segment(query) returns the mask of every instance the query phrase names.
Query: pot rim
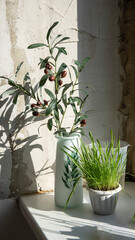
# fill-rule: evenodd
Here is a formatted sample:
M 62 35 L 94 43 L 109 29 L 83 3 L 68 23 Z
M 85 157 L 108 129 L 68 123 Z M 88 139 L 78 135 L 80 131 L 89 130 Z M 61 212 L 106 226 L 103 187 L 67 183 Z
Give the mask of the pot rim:
M 88 185 L 86 185 L 86 189 L 90 192 L 94 193 L 98 195 L 112 195 L 117 193 L 121 191 L 122 190 L 122 186 L 119 184 L 118 188 L 117 188 L 113 190 L 106 191 L 96 190 L 88 187 Z
M 80 133 L 74 133 L 69 136 L 60 136 L 57 134 L 54 136 L 58 139 L 60 139 L 67 140 L 74 139 L 79 137 L 80 139 L 81 135 Z
M 131 146 L 128 142 L 121 140 L 120 141 L 120 149 L 123 149 L 124 147 L 124 149 L 129 147 L 130 146 Z M 105 150 L 105 145 L 108 143 L 106 142 L 110 143 L 110 141 L 108 140 L 103 140 L 101 141 L 100 142 L 103 150 L 104 148 Z M 92 145 L 92 143 L 88 144 L 87 146 L 91 147 Z M 116 139 L 115 141 L 115 145 L 117 143 Z M 96 141 L 93 143 L 96 144 Z M 116 146 L 113 148 L 116 149 Z

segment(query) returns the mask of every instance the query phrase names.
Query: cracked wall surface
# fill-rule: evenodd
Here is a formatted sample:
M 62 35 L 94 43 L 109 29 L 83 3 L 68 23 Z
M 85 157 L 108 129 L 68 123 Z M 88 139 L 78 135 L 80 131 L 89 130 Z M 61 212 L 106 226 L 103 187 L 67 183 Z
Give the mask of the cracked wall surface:
M 25 106 L 28 102 L 27 98 L 20 96 L 17 105 L 13 105 L 11 102 L 11 98 L 0 98 L 1 113 L 0 124 L 1 131 L 0 148 L 1 157 L 0 160 L 0 198 L 3 198 L 11 196 L 16 196 L 28 193 L 54 189 L 54 169 L 56 141 L 52 133 L 48 131 L 44 121 L 37 121 L 31 123 L 33 115 L 24 113 Z M 29 71 L 32 79 L 32 84 L 35 86 L 43 74 L 43 71 L 39 71 L 38 63 L 40 57 L 44 58 L 48 53 L 46 49 L 34 50 L 28 50 L 27 46 L 35 42 L 44 42 L 45 40 L 47 30 L 56 20 L 59 21 L 59 27 L 52 32 L 56 35 L 58 31 L 71 37 L 71 42 L 66 44 L 71 55 L 66 59 L 66 63 L 71 63 L 72 59 L 77 58 L 77 33 L 70 30 L 71 26 L 75 28 L 77 27 L 77 1 L 69 0 L 63 5 L 63 1 L 33 0 L 27 1 L 23 0 L 2 0 L 0 3 L 0 9 L 2 13 L 0 17 L 1 38 L 0 43 L 0 75 L 5 75 L 12 78 L 19 63 L 24 61 L 23 66 L 18 76 L 18 83 L 22 83 L 25 73 Z M 0 82 L 1 90 L 1 94 L 9 87 L 6 81 L 1 79 Z
M 12 76 L 18 64 L 22 61 L 24 62 L 18 77 L 18 82 L 22 83 L 25 73 L 30 72 L 33 86 L 37 83 L 43 74 L 42 70 L 39 71 L 38 63 L 40 58 L 44 58 L 48 53 L 46 49 L 28 50 L 27 46 L 35 42 L 44 42 L 47 30 L 55 21 L 59 21 L 58 27 L 54 29 L 53 35 L 57 34 L 58 32 L 70 37 L 70 41 L 65 44 L 69 55 L 60 59 L 68 64 L 73 63 L 73 59 L 78 59 L 81 61 L 87 56 L 92 57 L 80 78 L 80 86 L 91 94 L 85 108 L 92 110 L 89 115 L 86 128 L 86 132 L 92 131 L 95 137 L 102 139 L 108 138 L 110 129 L 113 129 L 116 136 L 120 135 L 122 138 L 122 127 L 123 115 L 118 110 L 121 101 L 123 84 L 120 77 L 122 70 L 120 59 L 118 52 L 119 44 L 119 29 L 118 20 L 121 13 L 120 5 L 117 0 L 85 0 L 85 5 L 83 0 L 1 0 L 0 3 L 0 26 L 1 30 L 0 47 L 0 75 Z M 0 131 L 1 136 L 0 141 L 0 198 L 15 196 L 38 191 L 50 190 L 54 190 L 54 180 L 55 158 L 56 141 L 53 133 L 48 131 L 44 121 L 36 121 L 31 123 L 32 118 L 31 113 L 24 114 L 25 104 L 29 103 L 27 98 L 20 96 L 18 104 L 14 106 L 11 102 L 11 98 L 0 98 Z M 6 80 L 0 80 L 1 94 L 9 87 Z M 66 117 L 66 122 L 70 123 L 72 119 L 72 115 L 69 111 Z M 92 84 L 94 90 L 90 89 Z

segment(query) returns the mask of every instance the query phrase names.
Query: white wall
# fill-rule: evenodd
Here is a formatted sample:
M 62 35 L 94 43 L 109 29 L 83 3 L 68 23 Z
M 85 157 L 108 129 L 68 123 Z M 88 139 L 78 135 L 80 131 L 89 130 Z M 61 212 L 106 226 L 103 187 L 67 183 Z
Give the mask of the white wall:
M 59 32 L 71 37 L 71 41 L 65 45 L 69 53 L 66 59 L 61 59 L 69 64 L 78 57 L 81 62 L 85 56 L 90 56 L 91 59 L 80 78 L 80 82 L 84 81 L 83 87 L 85 90 L 85 83 L 90 94 L 86 109 L 94 110 L 89 116 L 86 131 L 92 131 L 95 137 L 104 138 L 108 137 L 110 128 L 113 129 L 116 135 L 122 135 L 122 117 L 118 112 L 122 91 L 122 84 L 119 79 L 119 75 L 122 71 L 118 54 L 119 38 L 118 20 L 120 13 L 118 6 L 118 1 L 104 0 L 85 0 L 85 5 L 83 0 L 28 0 L 1 0 L 0 3 L 0 29 L 1 34 L 0 43 L 0 75 L 4 75 L 11 76 L 20 62 L 24 61 L 22 69 L 19 75 L 19 80 L 22 84 L 24 74 L 29 71 L 32 77 L 32 83 L 35 85 L 39 80 L 43 73 L 37 66 L 40 57 L 44 57 L 47 53 L 46 49 L 34 50 L 28 50 L 27 46 L 32 43 L 37 42 L 44 42 L 47 30 L 55 21 L 59 21 L 59 26 L 52 32 L 56 34 Z M 48 131 L 46 126 L 42 126 L 38 135 L 38 128 L 44 121 L 36 122 L 26 126 L 26 122 L 28 123 L 31 118 L 31 113 L 25 116 L 20 113 L 24 111 L 25 99 L 21 96 L 17 105 L 13 107 L 11 100 L 5 99 L 1 99 L 1 117 L 0 122 L 1 128 L 0 149 L 1 153 L 0 168 L 0 180 L 1 184 L 0 193 L 0 197 L 14 196 L 35 191 L 44 190 L 50 190 L 54 188 L 54 167 L 56 142 L 53 134 Z M 7 80 L 0 80 L 1 88 L 1 93 L 8 88 Z M 90 84 L 92 84 L 95 90 L 91 90 Z M 67 123 L 71 119 L 67 118 Z
M 78 50 L 79 58 L 83 58 L 84 56 L 89 54 L 91 58 L 90 63 L 88 67 L 84 72 L 81 79 L 86 87 L 86 90 L 90 92 L 89 101 L 86 108 L 93 111 L 89 116 L 88 124 L 85 130 L 93 132 L 95 138 L 106 139 L 110 137 L 110 129 L 112 129 L 116 137 L 121 136 L 122 138 L 122 124 L 123 118 L 122 114 L 118 111 L 120 106 L 122 95 L 123 84 L 120 80 L 120 75 L 124 74 L 121 66 L 120 57 L 118 52 L 119 46 L 119 35 L 120 37 L 118 21 L 121 16 L 121 11 L 118 5 L 119 1 L 115 0 L 111 1 L 112 0 L 97 0 L 93 1 L 86 0 L 84 5 L 84 1 L 78 1 L 78 28 L 84 32 L 79 34 L 79 39 Z M 90 84 L 93 86 L 94 90 L 90 90 Z

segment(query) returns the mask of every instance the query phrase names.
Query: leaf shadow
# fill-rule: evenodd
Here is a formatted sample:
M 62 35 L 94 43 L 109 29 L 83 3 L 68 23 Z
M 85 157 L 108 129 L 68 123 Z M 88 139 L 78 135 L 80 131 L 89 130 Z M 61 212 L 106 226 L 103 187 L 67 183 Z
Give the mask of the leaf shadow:
M 26 126 L 28 127 L 31 123 L 32 117 L 27 116 L 27 113 L 22 112 L 18 113 L 13 118 L 13 110 L 15 113 L 14 105 L 10 103 L 14 100 L 12 94 L 9 98 L 2 99 L 2 94 L 0 97 L 0 108 L 2 109 L 0 119 L 0 129 L 1 127 L 0 134 L 0 198 L 13 197 L 28 193 L 35 192 L 38 190 L 35 171 L 32 158 L 31 157 L 31 152 L 34 148 L 43 151 L 42 147 L 38 142 L 37 144 L 37 139 L 39 139 L 38 135 L 34 134 L 29 136 L 27 131 Z M 28 102 L 26 98 L 25 103 Z

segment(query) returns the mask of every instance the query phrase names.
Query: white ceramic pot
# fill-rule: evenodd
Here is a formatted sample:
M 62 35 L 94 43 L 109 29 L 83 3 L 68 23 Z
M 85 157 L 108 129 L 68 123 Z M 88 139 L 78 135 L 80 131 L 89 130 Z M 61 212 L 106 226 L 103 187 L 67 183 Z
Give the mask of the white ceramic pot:
M 80 135 L 78 134 L 73 134 L 72 136 L 68 137 L 61 137 L 57 135 L 56 137 L 57 141 L 56 164 L 55 177 L 55 202 L 56 206 L 63 207 L 64 207 L 71 192 L 75 185 L 77 177 L 78 177 L 80 173 L 78 169 L 72 161 L 61 149 L 62 148 L 63 150 L 65 145 L 67 148 L 71 148 L 73 146 L 77 146 L 75 147 L 79 148 L 80 142 Z M 67 206 L 69 208 L 77 207 L 83 203 L 83 190 L 82 179 L 80 179 L 70 200 Z M 77 154 L 75 152 L 73 157 L 77 158 Z M 69 153 L 71 154 L 70 150 Z
M 122 188 L 120 184 L 119 183 L 119 187 L 117 189 L 108 191 L 100 191 L 92 189 L 87 186 L 87 189 L 89 193 L 89 198 L 90 196 L 91 203 L 93 210 L 96 214 L 103 215 L 107 215 L 112 214 L 115 210 L 118 199 L 118 195 Z

